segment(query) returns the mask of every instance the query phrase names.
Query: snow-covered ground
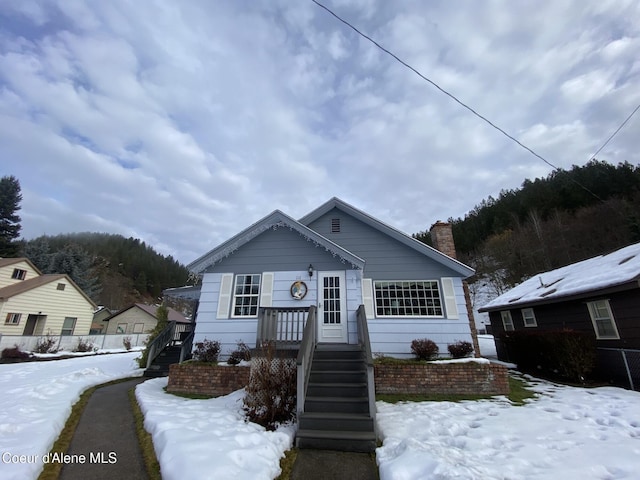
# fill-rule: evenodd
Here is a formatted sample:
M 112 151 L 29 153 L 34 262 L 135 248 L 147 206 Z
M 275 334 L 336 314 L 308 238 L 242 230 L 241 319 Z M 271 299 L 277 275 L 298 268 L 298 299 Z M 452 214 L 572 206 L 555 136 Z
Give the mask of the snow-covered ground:
M 532 388 L 540 395 L 523 406 L 513 406 L 504 398 L 483 401 L 406 403 L 394 405 L 378 402 L 378 423 L 385 444 L 376 451 L 381 480 L 456 479 L 636 479 L 640 470 L 640 393 L 611 387 L 587 389 L 554 385 L 547 382 L 532 380 Z
M 636 479 L 640 470 L 640 393 L 611 387 L 588 389 L 562 386 L 531 379 L 532 387 L 539 395 L 522 406 L 514 406 L 504 397 L 478 401 L 401 403 L 394 405 L 378 401 L 378 429 L 384 444 L 376 452 L 382 480 L 425 479 Z M 245 421 L 242 414 L 242 391 L 211 400 L 190 400 L 168 394 L 162 388 L 167 384 L 164 378 L 151 380 L 137 386 L 136 395 L 145 415 L 145 427 L 151 432 L 164 479 L 195 478 L 272 479 L 279 473 L 279 459 L 292 444 L 294 432 L 291 425 L 272 433 Z M 46 362 L 0 365 L 0 391 L 4 394 L 0 404 L 0 479 L 36 479 L 41 463 L 13 462 L 14 455 L 41 456 L 48 452 L 80 392 L 89 386 L 140 372 L 134 362 L 137 352 Z
M 77 401 L 81 393 L 89 387 L 116 379 L 143 374 L 134 360 L 140 355 L 139 351 L 109 355 L 94 355 L 63 360 L 9 364 L 0 364 L 0 478 L 4 480 L 21 480 L 36 479 L 42 468 L 42 457 L 49 452 L 70 414 L 72 405 Z
M 271 480 L 280 474 L 279 462 L 285 451 L 291 448 L 295 432 L 292 425 L 281 427 L 277 432 L 269 432 L 259 425 L 245 421 L 242 409 L 243 389 L 226 396 L 205 400 L 191 400 L 165 393 L 163 389 L 167 383 L 166 377 L 147 381 L 137 386 L 136 395 L 145 417 L 145 427 L 152 435 L 155 449 L 160 464 L 163 480 L 200 479 Z

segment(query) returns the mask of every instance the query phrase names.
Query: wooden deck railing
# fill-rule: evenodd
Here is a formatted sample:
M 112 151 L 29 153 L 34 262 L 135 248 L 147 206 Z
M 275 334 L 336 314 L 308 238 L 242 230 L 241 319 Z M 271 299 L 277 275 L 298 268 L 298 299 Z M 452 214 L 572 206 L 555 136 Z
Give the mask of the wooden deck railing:
M 276 347 L 297 346 L 303 341 L 303 334 L 310 309 L 310 307 L 261 307 L 259 311 L 257 333 L 257 343 L 256 347 L 260 348 L 261 344 L 275 342 Z
M 317 342 L 317 318 L 315 304 L 309 308 L 307 321 L 304 329 L 302 342 L 299 349 L 297 359 L 297 414 L 300 415 L 304 410 L 305 399 L 310 372 L 314 353 Z
M 369 411 L 375 422 L 376 411 L 375 398 L 375 384 L 373 358 L 372 355 L 368 327 L 364 305 L 360 305 L 356 313 L 358 333 L 358 340 L 363 349 L 367 371 L 367 380 L 369 403 Z
M 149 368 L 158 355 L 171 343 L 172 343 L 175 335 L 176 323 L 175 321 L 171 321 L 163 331 L 147 346 L 148 352 L 147 363 L 146 368 Z

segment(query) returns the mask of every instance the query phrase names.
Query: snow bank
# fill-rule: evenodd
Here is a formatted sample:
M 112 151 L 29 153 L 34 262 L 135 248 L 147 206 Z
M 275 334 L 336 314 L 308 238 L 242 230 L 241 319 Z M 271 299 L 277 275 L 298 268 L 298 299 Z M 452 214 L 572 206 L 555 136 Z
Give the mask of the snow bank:
M 36 479 L 42 468 L 42 456 L 49 452 L 70 414 L 72 405 L 78 400 L 81 393 L 89 387 L 116 379 L 141 375 L 142 371 L 135 361 L 140 352 L 113 355 L 102 355 L 44 362 L 32 362 L 0 365 L 0 448 L 0 477 L 4 480 L 14 480 Z M 18 457 L 25 455 L 24 462 Z
M 245 421 L 242 409 L 243 389 L 226 396 L 204 400 L 186 399 L 166 393 L 163 389 L 167 384 L 166 377 L 148 381 L 136 387 L 136 396 L 145 417 L 145 429 L 151 433 L 164 480 L 200 479 L 269 480 L 280 474 L 279 462 L 285 451 L 291 448 L 295 432 L 294 427 L 290 425 L 271 432 L 256 424 Z

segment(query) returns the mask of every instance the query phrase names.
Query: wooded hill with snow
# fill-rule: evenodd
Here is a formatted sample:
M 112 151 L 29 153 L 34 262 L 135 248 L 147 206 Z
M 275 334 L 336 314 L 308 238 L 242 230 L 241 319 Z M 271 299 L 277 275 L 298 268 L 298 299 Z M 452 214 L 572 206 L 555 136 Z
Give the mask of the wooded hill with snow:
M 615 166 L 602 161 L 594 160 L 581 167 L 575 166 L 570 170 L 557 170 L 545 177 L 524 181 L 520 189 L 502 190 L 497 198 L 489 197 L 471 210 L 464 218 L 451 219 L 459 259 L 476 269 L 477 276 L 489 283 L 492 291 L 497 294 L 540 272 L 557 268 L 620 248 L 640 241 L 640 167 L 625 162 Z M 421 232 L 413 236 L 430 244 L 429 232 Z

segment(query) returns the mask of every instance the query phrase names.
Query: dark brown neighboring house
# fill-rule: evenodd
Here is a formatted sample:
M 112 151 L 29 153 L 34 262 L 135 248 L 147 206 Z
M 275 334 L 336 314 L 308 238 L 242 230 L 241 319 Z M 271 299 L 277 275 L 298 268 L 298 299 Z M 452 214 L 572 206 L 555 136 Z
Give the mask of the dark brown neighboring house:
M 479 311 L 489 313 L 493 333 L 497 337 L 506 331 L 521 330 L 545 330 L 566 328 L 595 334 L 598 350 L 598 366 L 600 370 L 615 370 L 624 377 L 629 373 L 637 382 L 636 387 L 640 386 L 640 242 L 608 254 L 592 258 L 554 270 L 538 274 L 503 294 L 482 307 Z M 498 357 L 506 361 L 506 354 L 497 341 Z M 633 351 L 623 354 L 622 349 Z

